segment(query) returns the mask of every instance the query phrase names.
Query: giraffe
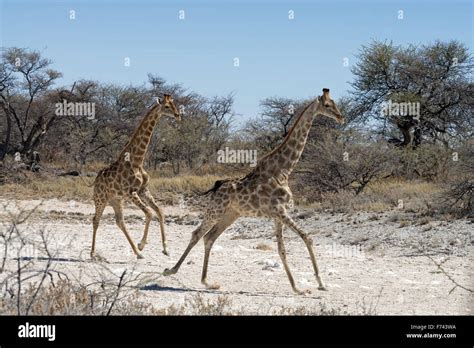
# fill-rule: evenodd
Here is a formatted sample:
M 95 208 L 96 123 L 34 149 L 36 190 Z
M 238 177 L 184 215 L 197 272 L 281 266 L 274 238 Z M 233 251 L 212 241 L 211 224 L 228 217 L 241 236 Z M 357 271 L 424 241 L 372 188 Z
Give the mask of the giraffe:
M 315 115 L 321 115 L 334 119 L 340 123 L 344 123 L 344 118 L 329 94 L 329 89 L 324 88 L 322 96 L 318 97 L 308 105 L 297 119 L 282 143 L 272 151 L 259 160 L 255 169 L 242 179 L 217 180 L 213 188 L 203 194 L 208 198 L 203 220 L 199 227 L 193 231 L 190 242 L 182 255 L 173 268 L 164 270 L 163 275 L 175 274 L 191 250 L 202 237 L 204 241 L 205 250 L 201 281 L 209 289 L 219 289 L 219 284 L 208 284 L 207 279 L 207 273 L 210 251 L 216 239 L 238 218 L 242 216 L 254 216 L 271 218 L 275 225 L 274 230 L 277 240 L 278 252 L 293 291 L 299 294 L 309 293 L 309 289 L 302 293 L 296 286 L 287 262 L 285 248 L 282 235 L 284 226 L 288 227 L 298 235 L 304 242 L 309 253 L 316 279 L 319 285 L 318 289 L 322 290 L 326 289 L 320 277 L 315 255 L 312 246 L 312 240 L 289 215 L 287 211 L 288 206 L 292 199 L 292 194 L 288 185 L 288 177 L 298 162 L 303 150 Z
M 168 255 L 166 244 L 163 213 L 156 203 L 148 188 L 149 176 L 143 167 L 144 158 L 154 129 L 161 116 L 173 117 L 178 121 L 182 120 L 172 98 L 169 94 L 165 94 L 161 104 L 158 99 L 156 105 L 150 108 L 115 162 L 100 171 L 94 182 L 94 192 L 95 214 L 93 218 L 93 234 L 91 252 L 91 257 L 95 259 L 95 248 L 96 234 L 103 211 L 108 204 L 114 208 L 116 223 L 125 235 L 138 259 L 144 258 L 138 251 L 142 251 L 147 241 L 149 225 L 154 211 L 159 219 L 162 240 L 163 254 Z M 130 236 L 124 223 L 122 204 L 124 199 L 132 202 L 144 212 L 146 217 L 143 237 L 137 248 Z

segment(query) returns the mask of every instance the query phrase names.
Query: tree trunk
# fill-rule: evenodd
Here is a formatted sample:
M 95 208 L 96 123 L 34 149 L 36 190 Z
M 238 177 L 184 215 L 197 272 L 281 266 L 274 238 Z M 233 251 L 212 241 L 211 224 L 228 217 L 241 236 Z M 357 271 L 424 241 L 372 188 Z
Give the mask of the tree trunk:
M 171 160 L 172 167 L 173 173 L 174 175 L 178 175 L 180 171 L 180 161 L 178 160 Z
M 5 139 L 2 144 L 1 142 L 0 145 L 0 162 L 4 162 L 3 161 L 6 155 L 7 154 L 11 136 L 12 122 L 10 117 L 8 113 L 4 111 L 4 113 L 6 120 L 7 126 Z
M 415 148 L 421 145 L 422 139 L 422 132 L 420 127 L 415 127 L 413 138 L 413 141 L 412 146 Z
M 412 142 L 412 137 L 410 132 L 411 128 L 411 126 L 399 126 L 399 128 L 402 134 L 403 138 L 403 140 L 400 145 L 404 147 L 410 145 Z

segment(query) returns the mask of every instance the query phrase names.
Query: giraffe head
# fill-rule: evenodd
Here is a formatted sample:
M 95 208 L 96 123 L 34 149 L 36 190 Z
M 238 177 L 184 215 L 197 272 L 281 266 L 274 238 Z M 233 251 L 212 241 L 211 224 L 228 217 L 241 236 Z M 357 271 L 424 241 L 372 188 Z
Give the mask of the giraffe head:
M 343 124 L 344 122 L 344 118 L 335 103 L 331 98 L 329 94 L 329 89 L 325 88 L 323 90 L 323 95 L 318 97 L 316 104 L 315 114 L 320 114 L 327 117 L 331 118 L 337 121 L 338 123 Z
M 164 94 L 163 100 L 161 102 L 161 111 L 164 116 L 173 117 L 178 121 L 181 121 L 181 117 L 180 113 L 176 107 L 174 103 L 173 98 L 168 94 Z

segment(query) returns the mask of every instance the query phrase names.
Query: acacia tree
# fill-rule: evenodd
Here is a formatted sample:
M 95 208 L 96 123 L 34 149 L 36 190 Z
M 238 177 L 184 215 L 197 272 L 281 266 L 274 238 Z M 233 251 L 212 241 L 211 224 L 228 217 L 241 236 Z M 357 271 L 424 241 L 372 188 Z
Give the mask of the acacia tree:
M 246 123 L 243 130 L 243 134 L 259 149 L 265 152 L 270 151 L 281 143 L 283 139 L 287 136 L 296 119 L 300 116 L 303 111 L 315 98 L 301 99 L 300 100 L 283 97 L 274 96 L 261 101 L 260 105 L 261 109 L 259 117 Z M 308 142 L 318 139 L 329 129 L 335 127 L 344 128 L 335 124 L 335 122 L 325 117 L 316 117 L 313 121 L 309 137 Z M 342 98 L 336 102 L 344 117 L 349 106 L 349 102 L 347 98 Z M 345 125 L 350 124 L 350 120 Z
M 94 105 L 94 117 L 76 115 L 72 116 L 61 116 L 54 128 L 48 135 L 43 144 L 44 150 L 51 149 L 58 149 L 54 151 L 42 151 L 46 153 L 51 153 L 49 160 L 59 159 L 58 156 L 65 160 L 83 165 L 89 160 L 109 161 L 115 158 L 120 146 L 127 140 L 145 110 L 147 102 L 151 104 L 151 97 L 147 97 L 147 92 L 144 87 L 124 86 L 109 84 L 101 84 L 95 81 L 79 80 L 74 83 L 70 91 L 61 93 L 65 101 L 77 103 L 90 103 Z
M 275 147 L 288 133 L 296 119 L 308 103 L 306 100 L 298 100 L 286 97 L 273 96 L 263 99 L 260 103 L 261 110 L 258 118 L 247 122 L 244 128 L 244 132 L 252 138 L 255 145 L 260 149 L 264 151 L 269 151 Z
M 1 127 L 2 135 L 0 142 L 0 162 L 2 162 L 8 150 L 10 142 L 12 130 L 12 119 L 10 116 L 11 111 L 9 105 L 5 103 L 3 97 L 2 99 L 1 108 L 3 117 L 5 120 L 4 127 Z M 6 67 L 8 66 L 4 64 L 0 64 L 0 95 L 2 95 L 8 88 L 12 88 L 14 82 L 14 78 L 11 70 Z
M 175 174 L 179 173 L 183 164 L 188 168 L 192 170 L 199 166 L 212 160 L 216 155 L 217 151 L 226 143 L 230 136 L 230 128 L 234 113 L 233 109 L 234 97 L 232 93 L 225 96 L 218 96 L 207 98 L 186 89 L 178 84 L 169 84 L 165 79 L 149 73 L 148 77 L 151 87 L 149 92 L 153 95 L 159 96 L 165 93 L 171 94 L 182 115 L 182 121 L 179 126 L 168 120 L 160 120 L 151 143 L 148 159 L 150 164 L 156 168 L 160 162 L 169 162 L 172 166 Z
M 204 106 L 204 111 L 207 116 L 207 120 L 209 125 L 205 135 L 208 145 L 208 151 L 207 158 L 216 154 L 218 150 L 222 148 L 229 139 L 230 135 L 230 130 L 234 115 L 233 107 L 234 101 L 234 94 L 232 93 L 225 96 L 216 96 L 206 99 Z
M 457 213 L 461 215 L 474 216 L 474 140 L 470 139 L 463 144 L 458 150 L 459 152 L 459 156 L 458 160 L 453 162 L 453 170 L 448 180 L 449 186 L 443 193 L 443 205 L 450 210 L 457 210 Z
M 5 120 L 6 127 L 1 130 L 3 137 L 0 147 L 0 161 L 4 159 L 6 152 L 18 152 L 25 154 L 37 147 L 57 119 L 54 110 L 53 103 L 58 101 L 57 92 L 52 90 L 55 80 L 62 76 L 59 72 L 50 68 L 51 61 L 42 57 L 39 52 L 14 47 L 3 49 L 1 54 L 0 83 L 0 105 L 2 113 L 1 117 Z M 15 142 L 11 143 L 14 138 Z
M 356 195 L 361 193 L 371 181 L 390 174 L 392 170 L 390 161 L 395 150 L 384 142 L 356 130 L 347 130 L 343 132 L 339 130 L 326 128 L 324 132 L 314 141 L 308 143 L 305 150 L 306 154 L 296 174 L 301 174 L 302 183 L 312 191 L 311 196 L 317 196 L 325 192 L 338 192 L 344 190 L 352 190 Z
M 350 117 L 361 123 L 374 125 L 377 132 L 400 146 L 418 146 L 424 140 L 435 142 L 440 141 L 447 146 L 454 139 L 468 138 L 472 136 L 474 95 L 474 88 L 469 79 L 472 74 L 472 58 L 467 48 L 457 41 L 445 42 L 436 42 L 430 45 L 420 45 L 396 46 L 392 43 L 375 41 L 367 46 L 363 46 L 358 57 L 359 61 L 352 70 L 354 77 L 351 105 Z M 386 115 L 382 112 L 383 104 L 390 101 L 397 103 L 419 103 L 420 109 L 419 115 L 393 114 Z

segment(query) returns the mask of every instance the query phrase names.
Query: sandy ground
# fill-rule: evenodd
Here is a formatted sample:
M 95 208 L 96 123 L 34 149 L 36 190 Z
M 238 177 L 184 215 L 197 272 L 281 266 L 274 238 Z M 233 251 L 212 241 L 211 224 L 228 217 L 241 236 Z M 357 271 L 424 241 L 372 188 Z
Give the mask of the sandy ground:
M 319 291 L 311 270 L 310 260 L 302 240 L 287 228 L 284 232 L 289 262 L 296 281 L 301 289 L 311 289 L 311 294 L 304 296 L 293 293 L 281 264 L 272 233 L 273 222 L 265 219 L 241 218 L 216 241 L 211 255 L 208 280 L 221 284 L 220 290 L 205 290 L 200 281 L 204 247 L 201 241 L 193 250 L 177 274 L 169 277 L 160 274 L 165 268 L 173 266 L 185 248 L 192 232 L 200 222 L 199 212 L 190 213 L 186 206 L 164 207 L 170 256 L 162 255 L 158 221 L 152 222 L 148 244 L 142 253 L 145 259 L 137 260 L 124 236 L 115 224 L 112 209 L 106 208 L 97 236 L 97 253 L 105 259 L 102 263 L 118 275 L 126 269 L 138 279 L 135 283 L 141 299 L 158 309 L 181 305 L 199 292 L 212 301 L 225 294 L 237 314 L 277 314 L 283 308 L 295 309 L 303 306 L 308 311 L 316 313 L 323 308 L 341 314 L 418 314 L 472 314 L 474 309 L 472 293 L 460 288 L 451 291 L 454 285 L 429 258 L 420 254 L 420 246 L 437 261 L 443 261 L 443 268 L 457 283 L 473 289 L 473 223 L 467 220 L 417 222 L 412 215 L 395 211 L 380 214 L 372 213 L 341 214 L 319 213 L 297 209 L 291 213 L 296 220 L 313 238 L 323 280 L 329 291 Z M 94 209 L 92 205 L 78 202 L 0 199 L 0 223 L 9 222 L 9 214 L 36 207 L 36 211 L 22 227 L 34 235 L 43 228 L 50 237 L 51 248 L 55 250 L 54 267 L 68 274 L 70 278 L 80 280 L 91 278 L 101 264 L 89 259 L 92 231 L 91 220 Z M 141 238 L 144 220 L 142 212 L 129 206 L 125 211 L 127 227 L 137 244 Z M 9 259 L 6 267 L 14 267 L 15 260 Z M 400 224 L 400 219 L 408 221 Z

